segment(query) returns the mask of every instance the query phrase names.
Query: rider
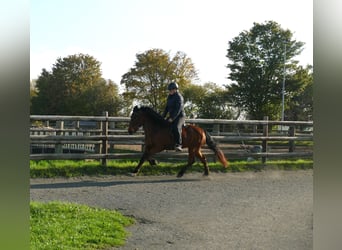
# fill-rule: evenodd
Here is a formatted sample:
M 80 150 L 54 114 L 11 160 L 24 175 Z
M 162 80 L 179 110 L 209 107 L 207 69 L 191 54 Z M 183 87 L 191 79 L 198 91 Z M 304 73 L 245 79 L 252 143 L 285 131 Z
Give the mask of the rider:
M 175 150 L 178 151 L 182 151 L 182 137 L 181 135 L 182 131 L 182 127 L 185 122 L 184 100 L 182 96 L 178 91 L 178 84 L 175 82 L 171 82 L 168 86 L 169 94 L 167 98 L 167 103 L 165 109 L 163 113 L 163 117 L 166 118 L 168 114 L 168 116 L 167 121 L 171 123 L 171 130 L 173 134 L 175 141 Z

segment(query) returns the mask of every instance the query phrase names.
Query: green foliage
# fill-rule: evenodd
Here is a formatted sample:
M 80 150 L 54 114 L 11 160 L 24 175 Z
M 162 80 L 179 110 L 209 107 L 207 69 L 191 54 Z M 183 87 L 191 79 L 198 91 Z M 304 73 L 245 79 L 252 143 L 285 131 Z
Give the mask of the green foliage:
M 231 63 L 227 66 L 230 70 L 229 79 L 233 81 L 231 85 L 227 86 L 234 104 L 247 112 L 251 119 L 262 119 L 267 115 L 271 121 L 280 118 L 284 61 L 285 47 L 286 44 L 286 65 L 287 75 L 291 75 L 291 70 L 295 69 L 298 62 L 292 59 L 301 53 L 304 43 L 292 39 L 293 35 L 290 30 L 283 30 L 277 22 L 269 21 L 263 24 L 255 23 L 253 27 L 248 31 L 244 31 L 230 41 L 227 56 Z
M 32 101 L 31 114 L 81 115 L 100 115 L 104 111 L 108 111 L 110 115 L 116 115 L 123 105 L 118 93 L 118 86 L 111 81 L 108 82 L 101 77 L 100 63 L 93 57 L 88 55 L 78 54 L 62 58 L 58 58 L 52 68 L 52 72 L 49 72 L 44 69 L 36 82 L 37 95 L 32 97 Z
M 236 119 L 239 115 L 239 110 L 232 107 L 231 103 L 227 95 L 227 91 L 216 84 L 211 82 L 209 82 L 203 85 L 204 86 L 191 84 L 186 87 L 183 92 L 184 99 L 186 104 L 185 109 L 187 116 L 193 118 L 216 119 Z
M 313 120 L 313 79 L 312 66 L 308 66 L 304 68 L 300 66 L 296 68 L 293 74 L 289 76 L 286 80 L 286 91 L 287 95 L 286 102 L 285 116 L 286 120 L 291 120 L 295 121 L 304 120 Z
M 185 112 L 188 118 L 194 118 L 198 117 L 199 109 L 199 104 L 202 98 L 203 99 L 206 95 L 206 89 L 202 86 L 200 85 L 190 84 L 183 89 L 182 88 L 182 92 L 184 99 L 184 106 Z
M 125 92 L 122 94 L 129 100 L 138 102 L 140 104 L 147 105 L 158 111 L 162 111 L 165 105 L 167 93 L 167 85 L 172 81 L 176 81 L 181 89 L 188 85 L 191 81 L 197 77 L 197 73 L 190 58 L 187 57 L 185 53 L 177 52 L 172 58 L 170 54 L 160 49 L 152 49 L 136 55 L 137 59 L 134 66 L 125 74 L 123 76 L 121 82 L 125 87 Z
M 36 82 L 37 81 L 34 80 L 30 81 L 30 109 L 32 109 L 32 99 L 37 96 L 37 91 L 35 86 Z
M 110 247 L 123 245 L 128 234 L 124 228 L 134 223 L 133 219 L 124 216 L 118 212 L 97 208 L 93 208 L 83 205 L 69 203 L 53 202 L 46 203 L 30 202 L 30 249 L 102 249 Z
M 79 99 L 79 106 L 84 111 L 82 112 L 87 112 L 87 115 L 101 115 L 103 111 L 108 111 L 109 116 L 115 116 L 120 115 L 120 113 L 125 104 L 122 97 L 120 97 L 117 85 L 113 81 L 109 80 L 107 82 L 103 79 L 96 83 L 90 88 L 85 91 Z M 79 110 L 77 114 L 79 114 L 83 111 Z

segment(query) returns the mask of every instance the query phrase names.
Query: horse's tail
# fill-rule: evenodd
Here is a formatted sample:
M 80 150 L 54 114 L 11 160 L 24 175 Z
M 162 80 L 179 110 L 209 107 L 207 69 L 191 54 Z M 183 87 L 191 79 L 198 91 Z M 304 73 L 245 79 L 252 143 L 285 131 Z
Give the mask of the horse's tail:
M 215 141 L 212 138 L 209 133 L 205 130 L 204 129 L 206 137 L 206 142 L 209 148 L 214 151 L 215 154 L 218 159 L 225 168 L 227 168 L 229 165 L 229 163 L 222 151 L 217 145 Z

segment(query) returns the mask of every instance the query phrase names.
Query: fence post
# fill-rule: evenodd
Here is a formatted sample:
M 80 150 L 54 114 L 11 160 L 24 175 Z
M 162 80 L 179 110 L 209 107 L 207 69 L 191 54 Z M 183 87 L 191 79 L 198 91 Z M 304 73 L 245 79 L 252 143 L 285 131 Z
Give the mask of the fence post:
M 267 121 L 267 123 L 263 125 L 263 135 L 264 137 L 268 137 L 268 120 L 268 116 L 264 116 L 264 120 Z M 262 143 L 262 152 L 265 153 L 267 152 L 267 140 L 263 140 Z M 263 164 L 266 163 L 267 158 L 266 156 L 262 156 L 262 162 Z
M 102 144 L 95 144 L 95 149 L 94 149 L 96 154 L 101 154 L 102 150 Z M 97 122 L 97 130 L 98 128 L 101 132 L 100 133 L 100 135 L 102 134 L 103 126 L 102 122 L 100 121 L 101 122 Z M 98 134 L 96 133 L 95 133 L 96 135 Z
M 75 123 L 75 127 L 78 131 L 80 128 L 80 122 L 78 119 Z
M 289 140 L 289 152 L 294 152 L 295 146 L 295 141 L 293 140 Z M 294 137 L 295 135 L 295 126 L 291 126 L 289 129 L 289 136 Z
M 109 121 L 109 127 L 112 131 L 113 130 L 116 128 L 116 124 L 115 121 L 111 121 L 110 123 Z M 109 152 L 114 152 L 115 144 L 110 144 L 109 146 L 111 150 L 112 149 L 113 150 Z
M 102 159 L 102 165 L 106 166 L 107 162 L 108 146 L 108 112 L 106 111 L 102 113 L 105 117 L 105 121 L 102 122 L 102 135 L 106 137 L 103 139 L 102 140 L 102 148 L 101 153 L 105 155 Z
M 63 153 L 63 149 L 62 144 L 57 142 L 55 145 L 55 153 Z M 64 128 L 64 121 L 57 121 L 56 124 L 56 128 L 59 130 L 63 130 Z M 56 134 L 57 135 L 61 136 L 63 135 L 63 131 L 57 131 Z

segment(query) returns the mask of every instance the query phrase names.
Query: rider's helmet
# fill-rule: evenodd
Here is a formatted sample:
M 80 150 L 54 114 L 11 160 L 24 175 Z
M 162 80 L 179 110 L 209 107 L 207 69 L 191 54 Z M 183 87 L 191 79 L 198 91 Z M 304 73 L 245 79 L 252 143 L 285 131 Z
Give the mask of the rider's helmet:
M 177 89 L 178 89 L 178 84 L 175 82 L 171 82 L 168 86 L 168 90 Z

